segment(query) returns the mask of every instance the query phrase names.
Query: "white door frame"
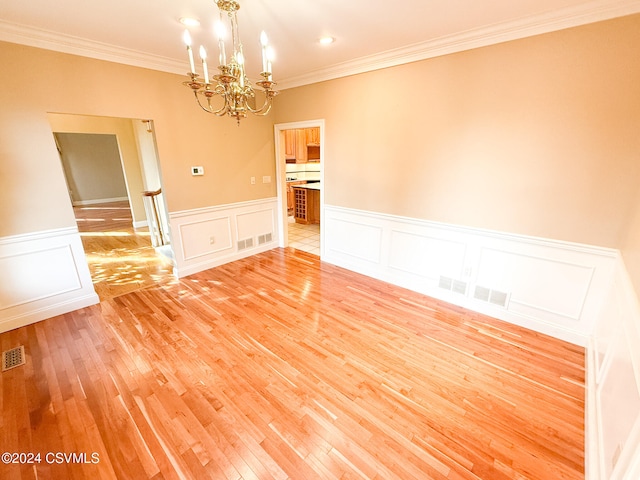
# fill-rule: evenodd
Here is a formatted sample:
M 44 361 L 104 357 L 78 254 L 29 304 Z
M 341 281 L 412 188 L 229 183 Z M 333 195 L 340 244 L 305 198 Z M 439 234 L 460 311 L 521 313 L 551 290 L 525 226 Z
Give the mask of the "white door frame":
M 321 183 L 320 198 L 320 253 L 321 259 L 324 255 L 324 230 L 322 227 L 324 220 L 324 195 L 325 187 L 324 180 L 325 124 L 324 119 L 275 124 L 274 127 L 275 155 L 276 159 L 277 197 L 279 207 L 278 212 L 278 224 L 279 246 L 285 248 L 288 244 L 288 233 L 286 187 L 286 168 L 284 138 L 284 131 L 293 129 L 302 128 L 319 127 L 320 131 L 320 179 Z

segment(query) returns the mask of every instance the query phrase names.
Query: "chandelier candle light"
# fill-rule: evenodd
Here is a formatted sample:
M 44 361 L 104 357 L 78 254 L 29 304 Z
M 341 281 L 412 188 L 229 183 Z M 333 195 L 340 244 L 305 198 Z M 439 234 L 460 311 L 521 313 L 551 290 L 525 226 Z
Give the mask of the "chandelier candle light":
M 260 41 L 262 52 L 262 80 L 255 83 L 263 89 L 265 96 L 264 104 L 258 108 L 251 107 L 255 102 L 255 92 L 245 73 L 245 65 L 242 44 L 239 37 L 237 19 L 237 12 L 241 6 L 234 0 L 214 0 L 219 10 L 220 18 L 215 27 L 215 31 L 218 38 L 219 56 L 219 67 L 220 73 L 211 78 L 208 71 L 206 50 L 201 45 L 199 52 L 202 64 L 203 75 L 202 80 L 196 71 L 191 36 L 188 30 L 185 30 L 183 39 L 186 46 L 190 65 L 189 80 L 183 84 L 191 88 L 200 107 L 207 112 L 220 116 L 228 115 L 235 118 L 239 124 L 241 119 L 247 116 L 247 112 L 258 115 L 266 115 L 270 111 L 273 98 L 279 93 L 272 88 L 277 84 L 272 79 L 272 72 L 271 63 L 273 59 L 273 50 L 268 44 L 268 40 L 265 32 L 261 32 Z M 228 62 L 226 53 L 225 40 L 226 30 L 223 19 L 225 12 L 231 27 L 232 50 Z M 221 96 L 224 102 L 220 108 L 213 107 L 212 100 L 213 96 Z M 201 97 L 205 98 L 206 102 L 202 101 Z

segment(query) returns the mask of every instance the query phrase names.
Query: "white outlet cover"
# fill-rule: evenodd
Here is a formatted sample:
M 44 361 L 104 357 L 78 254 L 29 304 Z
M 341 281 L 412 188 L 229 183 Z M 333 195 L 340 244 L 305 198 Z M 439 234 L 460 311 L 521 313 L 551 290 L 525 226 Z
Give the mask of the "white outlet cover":
M 202 166 L 192 166 L 191 169 L 191 174 L 194 176 L 199 176 L 204 175 L 204 167 Z

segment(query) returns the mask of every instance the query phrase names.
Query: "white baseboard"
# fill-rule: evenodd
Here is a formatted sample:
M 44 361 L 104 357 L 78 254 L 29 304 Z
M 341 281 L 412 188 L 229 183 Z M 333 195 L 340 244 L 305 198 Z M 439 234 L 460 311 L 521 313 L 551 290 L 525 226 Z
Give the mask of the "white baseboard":
M 8 331 L 28 325 L 76 310 L 90 306 L 99 303 L 99 298 L 95 293 L 56 303 L 50 303 L 39 308 L 34 308 L 16 315 L 9 317 L 0 316 L 0 333 Z
M 146 220 L 142 220 L 144 221 L 134 221 L 133 224 L 133 228 L 135 229 L 139 229 L 148 227 L 148 221 Z
M 107 198 L 87 200 L 74 201 L 72 206 L 85 206 L 103 203 L 106 203 L 122 201 L 127 201 L 129 200 L 127 196 L 123 197 L 119 197 Z
M 233 252 L 226 255 L 219 255 L 212 258 L 206 258 L 201 261 L 182 266 L 178 265 L 174 266 L 173 272 L 176 277 L 180 278 L 222 265 L 270 250 L 278 246 L 270 243 L 269 245 L 263 246 L 242 252 Z
M 276 198 L 265 199 L 191 210 L 169 213 L 172 241 L 175 258 L 174 275 L 181 277 L 211 268 L 277 247 L 278 243 L 278 230 L 276 224 L 278 203 Z
M 592 332 L 606 290 L 610 282 L 617 252 L 611 249 L 471 228 L 325 205 L 322 230 L 323 260 L 385 281 L 585 347 Z
M 68 228 L 0 238 L 0 268 L 6 280 L 0 286 L 0 333 L 93 304 L 99 303 L 99 299 L 93 287 L 82 244 L 77 228 Z

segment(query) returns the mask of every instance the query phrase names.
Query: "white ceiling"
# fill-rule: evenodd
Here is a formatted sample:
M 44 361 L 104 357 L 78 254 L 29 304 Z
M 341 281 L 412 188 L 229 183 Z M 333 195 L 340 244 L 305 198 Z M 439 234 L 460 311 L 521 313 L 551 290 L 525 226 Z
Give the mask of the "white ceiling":
M 277 55 L 273 71 L 281 89 L 417 60 L 629 14 L 640 12 L 640 0 L 296 0 L 239 0 L 241 8 L 238 14 L 240 35 L 244 45 L 249 77 L 256 78 L 260 67 L 259 32 L 265 29 Z M 201 44 L 215 52 L 212 24 L 218 13 L 213 0 L 33 0 L 0 0 L 0 40 L 13 42 L 180 74 L 188 70 L 187 56 L 182 40 L 183 27 L 177 19 L 187 16 L 199 19 L 202 26 L 191 29 L 196 48 Z M 322 34 L 336 37 L 336 42 L 328 47 L 321 47 L 316 41 Z

